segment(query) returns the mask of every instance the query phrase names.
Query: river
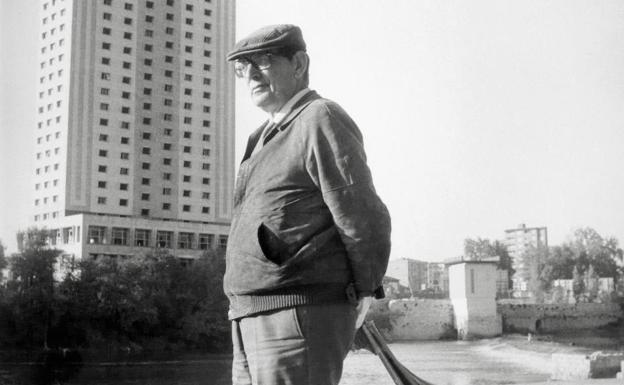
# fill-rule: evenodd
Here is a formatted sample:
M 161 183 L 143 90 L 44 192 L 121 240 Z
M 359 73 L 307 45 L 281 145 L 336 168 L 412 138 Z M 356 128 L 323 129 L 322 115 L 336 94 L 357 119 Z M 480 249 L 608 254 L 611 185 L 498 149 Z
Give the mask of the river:
M 479 385 L 527 383 L 545 381 L 549 378 L 550 369 L 549 364 L 551 349 L 526 350 L 515 347 L 508 338 L 476 341 L 428 341 L 390 344 L 390 348 L 402 363 L 420 377 L 438 385 Z M 184 361 L 151 362 L 120 365 L 85 364 L 73 377 L 60 383 L 68 385 L 223 385 L 230 384 L 230 361 L 226 358 L 194 357 Z M 374 355 L 366 351 L 351 352 L 345 362 L 343 378 L 341 385 L 392 385 L 393 383 L 379 359 Z M 0 385 L 28 385 L 43 384 L 47 381 L 43 378 L 35 376 L 36 366 L 0 364 Z M 566 348 L 557 347 L 558 351 Z

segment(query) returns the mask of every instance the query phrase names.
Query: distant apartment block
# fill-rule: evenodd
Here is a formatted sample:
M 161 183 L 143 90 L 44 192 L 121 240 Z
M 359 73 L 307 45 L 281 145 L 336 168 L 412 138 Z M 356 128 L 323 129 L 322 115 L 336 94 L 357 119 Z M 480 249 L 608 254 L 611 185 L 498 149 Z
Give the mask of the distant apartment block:
M 547 227 L 528 227 L 524 224 L 520 224 L 517 228 L 509 229 L 505 230 L 505 240 L 504 242 L 513 261 L 512 266 L 515 270 L 515 274 L 512 278 L 514 295 L 523 297 L 528 295 L 528 286 L 529 278 L 531 274 L 530 267 L 531 258 L 536 258 L 536 255 L 531 255 L 537 248 L 544 247 L 548 247 Z
M 41 0 L 40 5 L 39 60 L 37 96 L 38 105 L 34 142 L 31 225 L 53 230 L 52 243 L 73 257 L 128 256 L 158 248 L 170 249 L 175 255 L 195 257 L 205 249 L 226 245 L 232 207 L 231 200 L 234 176 L 234 91 L 232 70 L 225 60 L 226 51 L 234 42 L 234 2 L 226 0 Z

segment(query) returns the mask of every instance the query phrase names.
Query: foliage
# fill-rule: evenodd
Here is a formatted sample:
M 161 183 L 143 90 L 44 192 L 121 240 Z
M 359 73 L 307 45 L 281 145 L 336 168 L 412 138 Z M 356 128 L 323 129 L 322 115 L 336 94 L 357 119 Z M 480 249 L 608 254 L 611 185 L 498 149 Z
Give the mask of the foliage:
M 604 238 L 594 229 L 586 227 L 575 230 L 569 239 L 560 246 L 551 247 L 540 269 L 539 277 L 542 287 L 548 289 L 554 280 L 563 279 L 573 279 L 573 295 L 577 301 L 587 301 L 591 302 L 599 299 L 598 286 L 598 278 L 612 277 L 615 283 L 622 277 L 623 272 L 621 268 L 624 254 L 614 237 Z
M 223 252 L 215 250 L 207 251 L 196 260 L 183 260 L 161 252 L 119 260 L 110 258 L 76 261 L 70 259 L 57 262 L 59 251 L 46 247 L 44 234 L 34 233 L 30 231 L 22 237 L 22 252 L 11 257 L 11 277 L 1 297 L 0 310 L 3 314 L 0 318 L 0 339 L 12 347 L 37 347 L 42 343 L 47 346 L 97 348 L 125 347 L 129 350 L 192 348 L 211 350 L 221 350 L 229 341 L 229 323 L 227 319 L 227 300 L 222 290 L 222 281 L 225 265 Z M 53 279 L 56 270 L 57 282 Z
M 0 270 L 1 270 L 7 267 L 8 263 L 5 256 L 5 247 L 0 239 Z

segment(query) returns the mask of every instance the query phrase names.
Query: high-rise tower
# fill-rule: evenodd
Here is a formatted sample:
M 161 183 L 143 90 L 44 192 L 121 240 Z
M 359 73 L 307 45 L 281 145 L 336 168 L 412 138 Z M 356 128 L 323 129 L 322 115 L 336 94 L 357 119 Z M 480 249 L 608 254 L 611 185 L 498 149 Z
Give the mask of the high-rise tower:
M 234 2 L 226 0 L 42 0 L 38 90 L 38 116 L 35 139 L 32 225 L 53 230 L 52 244 L 77 257 L 106 255 L 121 256 L 133 255 L 157 247 L 170 249 L 178 256 L 196 256 L 203 249 L 225 245 L 231 214 L 231 200 L 234 176 L 234 90 L 232 70 L 225 60 L 226 51 L 234 44 Z

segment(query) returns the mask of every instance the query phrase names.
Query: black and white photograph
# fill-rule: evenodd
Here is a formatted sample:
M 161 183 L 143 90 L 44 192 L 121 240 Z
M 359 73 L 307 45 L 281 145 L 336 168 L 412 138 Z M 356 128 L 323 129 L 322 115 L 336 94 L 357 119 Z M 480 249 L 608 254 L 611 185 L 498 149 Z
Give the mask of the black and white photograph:
M 624 383 L 624 2 L 620 0 L 263 0 L 0 0 L 0 385 L 612 385 Z

